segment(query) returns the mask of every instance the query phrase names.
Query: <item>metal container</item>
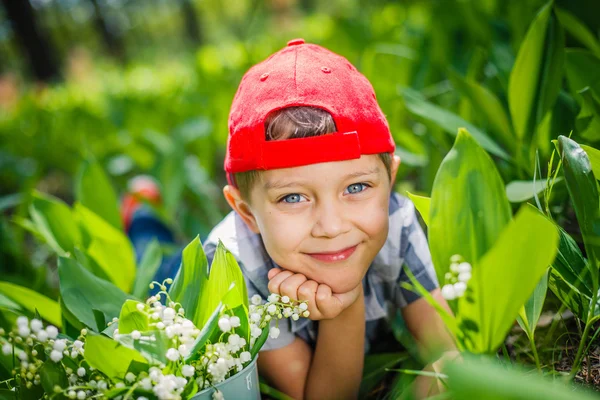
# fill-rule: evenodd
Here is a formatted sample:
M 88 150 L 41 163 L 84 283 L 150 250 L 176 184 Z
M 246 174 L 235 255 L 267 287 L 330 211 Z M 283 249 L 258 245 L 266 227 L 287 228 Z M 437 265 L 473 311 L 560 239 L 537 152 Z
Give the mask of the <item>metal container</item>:
M 258 355 L 255 359 L 240 372 L 213 387 L 205 389 L 193 396 L 190 400 L 212 400 L 212 396 L 215 391 L 215 388 L 221 391 L 225 400 L 261 400 L 257 364 Z

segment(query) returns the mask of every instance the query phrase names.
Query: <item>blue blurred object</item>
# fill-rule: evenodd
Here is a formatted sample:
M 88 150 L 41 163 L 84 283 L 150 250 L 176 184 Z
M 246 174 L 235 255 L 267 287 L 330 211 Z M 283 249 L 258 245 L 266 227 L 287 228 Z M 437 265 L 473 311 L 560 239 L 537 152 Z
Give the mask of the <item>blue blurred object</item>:
M 127 234 L 133 245 L 136 255 L 136 261 L 138 265 L 147 247 L 154 238 L 162 245 L 177 245 L 171 231 L 154 213 L 150 207 L 144 205 L 140 207 L 134 212 L 130 226 Z M 161 264 L 153 278 L 154 281 L 162 282 L 168 278 L 174 278 L 178 271 L 181 263 L 183 246 L 171 254 L 164 254 L 162 260 Z M 149 296 L 157 293 L 160 289 L 156 285 L 155 288 L 149 291 Z

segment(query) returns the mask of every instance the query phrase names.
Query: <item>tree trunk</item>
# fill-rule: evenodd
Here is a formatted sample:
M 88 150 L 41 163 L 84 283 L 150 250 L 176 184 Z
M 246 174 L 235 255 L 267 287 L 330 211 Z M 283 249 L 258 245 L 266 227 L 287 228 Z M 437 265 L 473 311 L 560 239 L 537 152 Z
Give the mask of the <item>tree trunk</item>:
M 202 39 L 197 13 L 195 8 L 191 1 L 192 0 L 180 0 L 181 4 L 181 10 L 183 14 L 184 23 L 185 27 L 185 32 L 188 39 L 192 44 L 197 46 L 201 45 Z
M 1 0 L 12 28 L 26 58 L 28 59 L 31 71 L 37 80 L 47 82 L 60 78 L 60 72 L 59 65 L 55 57 L 56 53 L 48 40 L 48 37 L 41 32 L 36 20 L 34 11 L 29 0 Z
M 124 43 L 120 34 L 115 32 L 116 28 L 114 25 L 114 21 L 112 27 L 108 24 L 105 17 L 101 6 L 97 0 L 90 0 L 94 8 L 94 23 L 101 34 L 104 45 L 110 55 L 122 62 L 126 61 L 126 55 Z

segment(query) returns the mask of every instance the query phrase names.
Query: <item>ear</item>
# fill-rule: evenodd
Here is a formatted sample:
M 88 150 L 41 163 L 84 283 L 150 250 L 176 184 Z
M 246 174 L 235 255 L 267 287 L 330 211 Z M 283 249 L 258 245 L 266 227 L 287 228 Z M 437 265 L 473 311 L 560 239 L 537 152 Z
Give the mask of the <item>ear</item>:
M 223 193 L 226 200 L 234 211 L 239 215 L 251 231 L 255 233 L 260 233 L 257 222 L 251 209 L 248 203 L 243 199 L 239 190 L 235 187 L 230 185 L 226 185 L 223 189 Z
M 393 157 L 390 168 L 391 176 L 391 186 L 393 190 L 393 187 L 395 182 L 398 169 L 401 162 L 401 160 L 399 156 L 394 154 Z

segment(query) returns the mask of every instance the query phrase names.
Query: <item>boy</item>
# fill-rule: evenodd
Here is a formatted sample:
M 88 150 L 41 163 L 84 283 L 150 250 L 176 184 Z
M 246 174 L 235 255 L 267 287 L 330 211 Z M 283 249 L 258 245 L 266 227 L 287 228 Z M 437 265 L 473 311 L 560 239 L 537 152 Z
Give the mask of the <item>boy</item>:
M 418 223 L 413 203 L 392 191 L 400 159 L 394 155 L 395 146 L 386 120 L 378 105 L 371 84 L 346 59 L 318 46 L 297 39 L 289 42 L 288 46 L 250 69 L 243 78 L 231 106 L 228 144 L 225 166 L 229 183 L 223 193 L 233 210 L 210 234 L 204 247 L 210 261 L 220 238 L 237 259 L 246 279 L 249 295 L 259 294 L 265 299 L 271 292 L 308 302 L 310 318 L 280 324 L 280 337 L 268 339 L 258 360 L 259 372 L 275 387 L 294 398 L 325 399 L 357 397 L 365 355 L 375 338 L 378 323 L 388 315 L 386 309 L 388 303 L 401 308 L 406 325 L 430 358 L 435 346 L 452 349 L 452 342 L 435 310 L 412 292 L 400 288 L 399 282 L 409 282 L 404 264 L 438 302 L 447 307 L 438 287 L 425 237 Z

